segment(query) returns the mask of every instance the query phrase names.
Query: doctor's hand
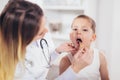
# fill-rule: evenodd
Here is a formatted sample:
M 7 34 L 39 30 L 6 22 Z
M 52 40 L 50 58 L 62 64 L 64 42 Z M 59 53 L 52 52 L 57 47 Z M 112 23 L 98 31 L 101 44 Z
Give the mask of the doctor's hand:
M 92 63 L 93 57 L 92 51 L 87 49 L 88 48 L 83 48 L 79 50 L 78 51 L 74 56 L 71 66 L 71 67 L 73 70 L 73 71 L 77 73 L 84 68 Z
M 57 53 L 58 51 L 58 53 L 65 52 L 72 52 L 76 50 L 74 46 L 73 46 L 71 42 L 67 42 L 65 43 L 64 43 L 59 46 L 55 49 Z

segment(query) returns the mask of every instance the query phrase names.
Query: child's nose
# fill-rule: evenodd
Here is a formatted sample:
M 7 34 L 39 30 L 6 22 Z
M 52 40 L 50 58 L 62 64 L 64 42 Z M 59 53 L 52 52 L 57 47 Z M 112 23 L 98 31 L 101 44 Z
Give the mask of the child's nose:
M 82 32 L 79 28 L 77 32 L 77 33 L 81 35 L 82 33 Z

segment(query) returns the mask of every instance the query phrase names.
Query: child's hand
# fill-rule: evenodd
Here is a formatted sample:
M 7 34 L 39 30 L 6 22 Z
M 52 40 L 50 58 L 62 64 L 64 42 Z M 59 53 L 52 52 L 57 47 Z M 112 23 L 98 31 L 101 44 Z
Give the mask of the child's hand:
M 75 51 L 75 49 L 71 42 L 67 42 L 69 43 L 64 43 L 60 45 L 60 46 L 56 48 L 56 50 L 58 53 L 65 52 L 71 52 Z
M 83 48 L 79 50 L 78 51 L 74 56 L 74 58 L 71 66 L 76 73 L 80 72 L 79 71 L 87 66 L 92 63 L 93 57 L 92 51 L 86 48 Z

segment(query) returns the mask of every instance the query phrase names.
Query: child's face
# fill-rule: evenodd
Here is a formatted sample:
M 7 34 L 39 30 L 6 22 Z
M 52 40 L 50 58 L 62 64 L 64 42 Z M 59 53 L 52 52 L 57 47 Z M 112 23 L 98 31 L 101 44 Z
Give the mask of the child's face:
M 70 34 L 71 41 L 72 41 L 76 48 L 77 48 L 80 46 L 78 45 L 82 43 L 84 46 L 89 47 L 90 47 L 91 42 L 95 40 L 96 36 L 91 27 L 92 25 L 89 21 L 88 19 L 84 18 L 76 18 L 73 22 L 72 26 L 72 30 Z M 82 41 L 80 42 L 78 42 L 78 39 Z

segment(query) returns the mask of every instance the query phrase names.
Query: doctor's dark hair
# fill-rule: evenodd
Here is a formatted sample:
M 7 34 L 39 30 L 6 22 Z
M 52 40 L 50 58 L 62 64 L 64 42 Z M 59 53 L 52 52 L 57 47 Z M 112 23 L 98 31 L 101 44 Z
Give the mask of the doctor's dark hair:
M 24 59 L 25 51 L 26 47 L 34 38 L 38 33 L 40 26 L 43 15 L 43 12 L 41 8 L 37 5 L 27 1 L 21 0 L 18 0 L 9 2 L 8 3 L 5 7 L 3 11 L 0 15 L 0 80 L 13 80 L 14 72 L 17 62 Z

